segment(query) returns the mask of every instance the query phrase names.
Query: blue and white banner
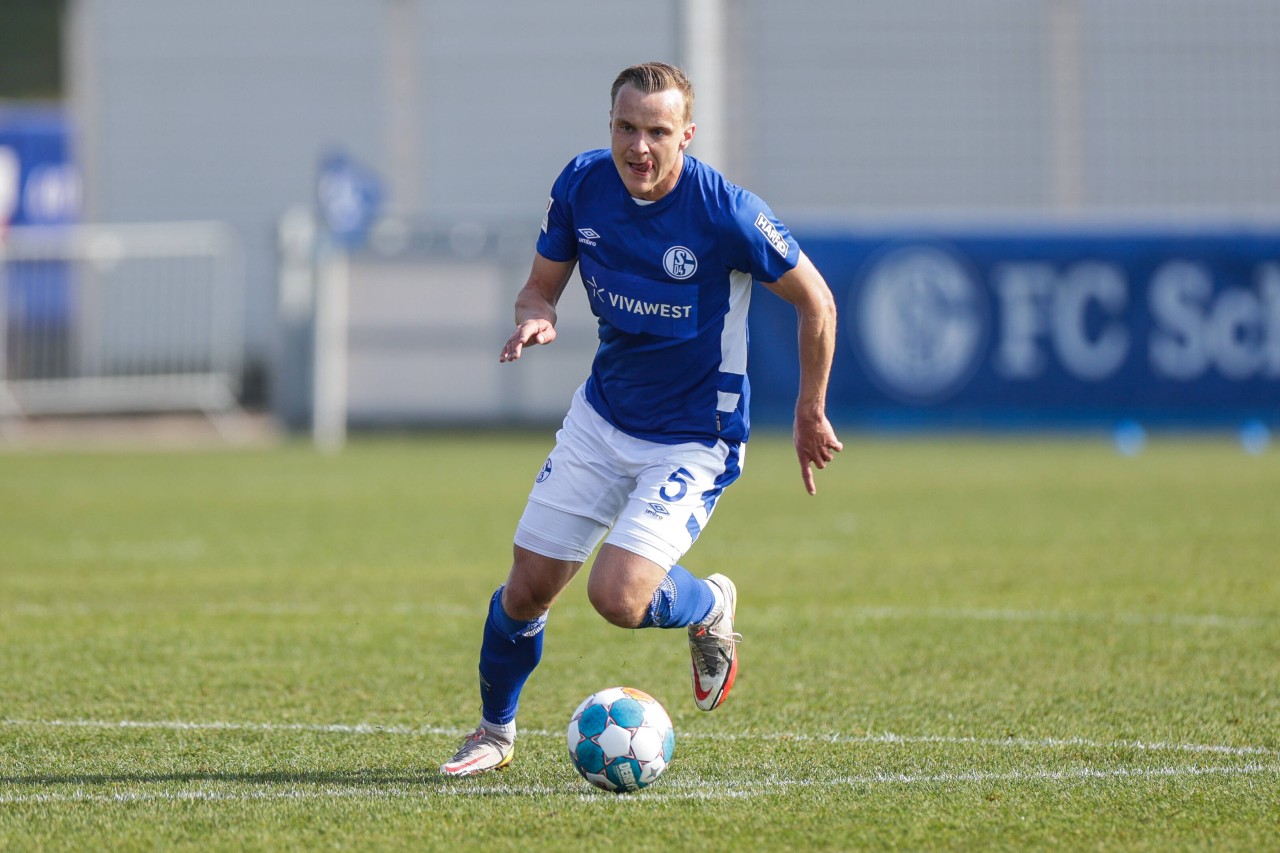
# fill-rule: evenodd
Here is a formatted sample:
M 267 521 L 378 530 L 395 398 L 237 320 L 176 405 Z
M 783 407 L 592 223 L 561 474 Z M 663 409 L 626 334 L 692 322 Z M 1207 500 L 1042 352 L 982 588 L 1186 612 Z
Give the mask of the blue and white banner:
M 840 312 L 839 338 L 829 395 L 829 411 L 849 423 L 913 425 L 1012 426 L 1023 424 L 1107 424 L 1126 417 L 1152 423 L 1231 424 L 1247 419 L 1280 420 L 1280 229 L 1124 228 L 965 231 L 797 232 L 800 244 L 832 287 Z M 751 374 L 755 417 L 764 422 L 790 419 L 796 389 L 795 310 L 779 300 L 762 296 L 753 304 Z
M 81 183 L 79 172 L 70 155 L 71 126 L 63 110 L 55 107 L 4 105 L 0 108 L 0 226 L 47 226 L 68 224 L 80 219 Z
M 81 181 L 79 171 L 70 156 L 71 126 L 63 110 L 54 107 L 9 105 L 0 107 L 0 241 L 9 226 L 59 227 L 76 222 L 81 215 Z M 45 342 L 24 370 L 37 370 L 36 363 L 41 365 L 36 375 L 43 379 L 55 364 L 66 364 L 70 344 L 65 334 L 74 321 L 72 270 L 67 261 L 51 259 L 10 260 L 0 265 L 0 314 L 6 321 L 0 336 L 7 335 L 16 343 L 28 332 L 38 333 Z

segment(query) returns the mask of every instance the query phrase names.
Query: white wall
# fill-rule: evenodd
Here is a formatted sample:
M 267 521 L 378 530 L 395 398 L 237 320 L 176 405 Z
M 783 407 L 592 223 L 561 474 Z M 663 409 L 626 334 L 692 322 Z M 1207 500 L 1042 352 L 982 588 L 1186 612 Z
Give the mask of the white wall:
M 685 28 L 695 18 L 723 21 L 723 122 L 715 148 L 729 177 L 763 195 L 785 220 L 821 217 L 931 216 L 944 209 L 968 216 L 1216 209 L 1247 214 L 1280 198 L 1280 4 L 1270 0 L 911 0 L 662 0 L 639 7 L 621 0 L 516 2 L 435 0 L 71 0 L 69 76 L 89 217 L 102 220 L 215 219 L 230 222 L 245 241 L 247 274 L 246 329 L 250 358 L 278 367 L 275 223 L 289 206 L 310 203 L 316 161 L 338 146 L 384 175 L 390 209 L 451 221 L 526 221 L 530 252 L 549 186 L 563 164 L 579 150 L 607 144 L 608 88 L 620 67 L 650 58 L 687 62 L 705 45 Z M 715 4 L 714 15 L 688 15 L 684 3 Z M 513 294 L 524 271 L 504 283 Z

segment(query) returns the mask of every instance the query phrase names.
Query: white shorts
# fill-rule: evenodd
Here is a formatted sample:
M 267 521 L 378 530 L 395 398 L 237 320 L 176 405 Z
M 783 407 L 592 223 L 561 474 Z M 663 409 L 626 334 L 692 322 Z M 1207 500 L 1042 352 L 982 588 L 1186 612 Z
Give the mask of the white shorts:
M 557 443 L 537 477 L 515 535 L 516 545 L 552 559 L 585 562 L 607 531 L 607 542 L 670 568 L 687 552 L 708 522 L 721 493 L 740 475 L 746 444 L 731 444 L 721 441 L 710 447 L 695 443 L 667 445 L 634 438 L 614 428 L 589 405 L 580 386 L 556 439 Z

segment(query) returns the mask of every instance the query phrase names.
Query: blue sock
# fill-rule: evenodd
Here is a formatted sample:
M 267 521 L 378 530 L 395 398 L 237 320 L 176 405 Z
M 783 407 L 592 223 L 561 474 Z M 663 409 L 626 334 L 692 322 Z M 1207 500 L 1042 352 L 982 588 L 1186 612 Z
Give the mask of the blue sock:
M 641 627 L 679 628 L 702 621 L 711 611 L 715 603 L 715 598 L 710 584 L 706 581 L 696 577 L 679 565 L 673 565 L 655 591 L 648 613 Z
M 520 693 L 529 676 L 540 662 L 543 646 L 543 630 L 546 620 L 546 615 L 528 622 L 511 619 L 501 606 L 502 586 L 491 598 L 488 616 L 485 623 L 479 666 L 481 699 L 484 720 L 500 725 L 512 722 L 516 715 Z

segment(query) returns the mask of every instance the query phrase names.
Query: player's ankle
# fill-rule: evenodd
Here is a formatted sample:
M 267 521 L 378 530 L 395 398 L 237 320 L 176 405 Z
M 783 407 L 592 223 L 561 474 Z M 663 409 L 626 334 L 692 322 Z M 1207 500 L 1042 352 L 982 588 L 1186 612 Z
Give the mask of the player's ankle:
M 514 741 L 517 733 L 517 728 L 514 720 L 503 724 L 495 723 L 482 716 L 481 725 L 489 733 L 505 740 L 509 740 Z

